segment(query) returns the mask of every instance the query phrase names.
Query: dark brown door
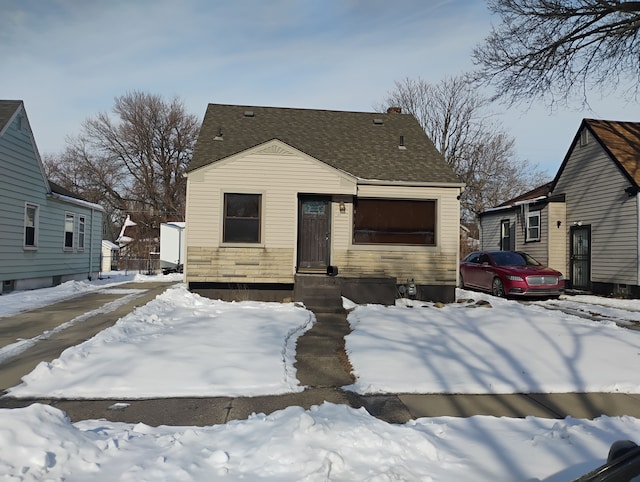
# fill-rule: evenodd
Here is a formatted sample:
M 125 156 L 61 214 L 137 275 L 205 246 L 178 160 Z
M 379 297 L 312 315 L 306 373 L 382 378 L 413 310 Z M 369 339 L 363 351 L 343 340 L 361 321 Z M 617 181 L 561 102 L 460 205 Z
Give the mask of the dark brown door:
M 570 253 L 571 287 L 577 290 L 590 290 L 590 277 L 591 237 L 591 230 L 590 226 L 572 226 L 570 229 L 570 236 L 571 240 Z
M 330 198 L 326 197 L 310 196 L 301 196 L 299 200 L 298 251 L 298 269 L 326 269 L 329 264 L 330 228 L 331 208 Z

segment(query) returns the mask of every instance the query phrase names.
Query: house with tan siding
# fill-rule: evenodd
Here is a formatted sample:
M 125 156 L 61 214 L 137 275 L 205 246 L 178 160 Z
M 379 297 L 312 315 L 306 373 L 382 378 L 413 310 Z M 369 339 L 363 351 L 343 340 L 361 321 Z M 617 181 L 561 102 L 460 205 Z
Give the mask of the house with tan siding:
M 509 248 L 528 252 L 542 262 L 565 274 L 567 289 L 609 295 L 640 297 L 640 265 L 638 261 L 640 240 L 640 205 L 638 194 L 640 187 L 640 123 L 584 119 L 580 126 L 552 183 L 546 186 L 548 193 L 538 192 L 536 196 L 529 193 L 480 215 L 482 249 L 505 249 L 505 226 L 510 225 L 514 229 Z M 529 223 L 535 211 L 539 211 L 539 239 L 527 239 Z
M 187 178 L 185 280 L 191 289 L 216 298 L 239 292 L 250 298 L 281 299 L 290 296 L 300 298 L 298 288 L 313 280 L 318 290 L 326 286 L 358 302 L 393 302 L 398 289 L 414 287 L 416 299 L 454 300 L 459 252 L 459 197 L 463 186 L 413 116 L 398 112 L 374 113 L 208 104 Z

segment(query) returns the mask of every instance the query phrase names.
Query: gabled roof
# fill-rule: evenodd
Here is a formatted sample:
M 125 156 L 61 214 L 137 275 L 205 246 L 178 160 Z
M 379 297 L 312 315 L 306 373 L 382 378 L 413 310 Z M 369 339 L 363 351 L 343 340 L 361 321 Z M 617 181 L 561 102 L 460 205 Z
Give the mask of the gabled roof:
M 573 141 L 553 182 L 554 187 L 570 156 L 579 141 L 582 130 L 586 128 L 592 135 L 622 172 L 636 187 L 640 187 L 640 123 L 590 119 L 584 119 Z
M 22 104 L 22 101 L 16 100 L 0 100 L 0 134 L 2 133 L 6 126 L 13 116 L 17 110 Z
M 229 157 L 274 139 L 279 140 L 314 158 L 342 171 L 364 180 L 462 184 L 412 115 L 397 113 L 371 113 L 213 104 L 209 104 L 203 122 L 190 166 L 190 171 Z

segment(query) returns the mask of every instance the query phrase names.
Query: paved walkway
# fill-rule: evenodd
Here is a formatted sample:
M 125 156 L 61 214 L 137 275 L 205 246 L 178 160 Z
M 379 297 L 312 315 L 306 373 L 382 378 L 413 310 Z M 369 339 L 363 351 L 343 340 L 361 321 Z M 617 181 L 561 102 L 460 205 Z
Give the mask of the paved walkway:
M 373 415 L 391 423 L 403 423 L 419 417 L 488 415 L 512 417 L 536 416 L 546 418 L 593 418 L 603 415 L 617 416 L 626 415 L 640 418 L 640 395 L 623 393 L 472 395 L 412 394 L 393 394 L 362 396 L 339 388 L 352 383 L 347 356 L 344 352 L 344 337 L 349 331 L 345 314 L 316 313 L 318 322 L 298 340 L 296 360 L 297 375 L 300 383 L 308 387 L 304 392 L 274 396 L 150 399 L 142 400 L 117 400 L 129 404 L 124 408 L 114 407 L 116 400 L 65 400 L 0 398 L 0 408 L 23 407 L 35 402 L 46 403 L 64 410 L 72 421 L 104 418 L 109 420 L 154 425 L 208 425 L 225 423 L 234 419 L 245 419 L 253 413 L 269 413 L 294 405 L 309 408 L 327 401 L 365 408 Z M 31 338 L 87 313 L 92 315 L 71 327 L 53 334 L 18 356 L 0 361 L 0 391 L 14 386 L 41 361 L 51 361 L 68 347 L 78 344 L 111 325 L 138 306 L 144 305 L 166 289 L 171 283 L 133 283 L 118 286 L 117 290 L 85 295 L 15 316 L 0 319 L 0 346 L 5 346 L 18 338 Z M 102 308 L 106 305 L 114 308 L 106 313 Z M 126 295 L 123 290 L 141 290 Z

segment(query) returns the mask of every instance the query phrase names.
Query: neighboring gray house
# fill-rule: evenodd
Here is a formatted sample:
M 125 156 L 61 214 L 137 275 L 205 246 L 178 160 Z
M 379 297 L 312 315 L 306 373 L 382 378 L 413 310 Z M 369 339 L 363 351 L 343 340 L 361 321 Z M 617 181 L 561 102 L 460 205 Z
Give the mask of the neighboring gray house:
M 566 208 L 563 195 L 550 196 L 552 183 L 548 183 L 480 214 L 480 245 L 483 250 L 507 250 L 524 251 L 530 254 L 542 263 L 565 273 L 566 267 L 564 221 Z
M 330 279 L 342 295 L 359 302 L 381 301 L 373 285 L 383 283 L 392 303 L 399 285 L 416 286 L 416 298 L 449 301 L 454 299 L 459 257 L 459 197 L 463 186 L 413 116 L 393 110 L 389 114 L 209 104 L 189 168 L 187 185 L 185 278 L 191 289 L 218 297 L 219 291 L 232 286 L 248 293 L 250 288 L 279 289 L 285 297 L 307 282 Z
M 31 289 L 51 286 L 73 279 L 77 280 L 97 277 L 100 271 L 103 207 L 78 198 L 68 191 L 47 180 L 26 113 L 23 102 L 19 100 L 0 100 L 0 206 L 0 294 L 14 290 Z
M 569 289 L 612 295 L 640 297 L 640 232 L 640 123 L 584 119 L 552 183 L 544 187 L 548 192 L 530 193 L 480 215 L 482 249 L 496 249 L 507 247 L 504 238 L 509 238 L 509 248 L 527 251 L 541 261 L 563 272 Z M 508 222 L 513 227 L 510 235 L 504 234 Z

